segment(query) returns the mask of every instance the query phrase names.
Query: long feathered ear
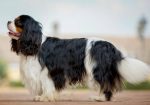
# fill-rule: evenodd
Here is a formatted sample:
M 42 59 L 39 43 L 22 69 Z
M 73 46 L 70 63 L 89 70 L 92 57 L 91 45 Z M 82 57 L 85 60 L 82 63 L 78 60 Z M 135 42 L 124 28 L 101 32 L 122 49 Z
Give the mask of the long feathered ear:
M 42 28 L 40 24 L 36 21 L 32 19 L 33 20 L 27 20 L 25 23 L 22 34 L 19 40 L 19 48 L 20 52 L 26 56 L 30 55 L 34 55 L 37 54 L 42 41 Z
M 12 44 L 11 49 L 11 50 L 17 53 L 18 55 L 19 51 L 18 46 L 18 41 L 14 39 L 11 40 L 11 46 Z

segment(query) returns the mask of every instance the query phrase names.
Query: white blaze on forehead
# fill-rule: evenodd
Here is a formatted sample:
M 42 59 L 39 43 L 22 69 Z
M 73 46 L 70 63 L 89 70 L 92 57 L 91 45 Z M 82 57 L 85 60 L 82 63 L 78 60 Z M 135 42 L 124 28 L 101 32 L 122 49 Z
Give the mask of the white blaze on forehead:
M 11 30 L 9 31 L 17 32 L 16 27 L 14 21 L 12 22 L 8 25 L 8 28 Z

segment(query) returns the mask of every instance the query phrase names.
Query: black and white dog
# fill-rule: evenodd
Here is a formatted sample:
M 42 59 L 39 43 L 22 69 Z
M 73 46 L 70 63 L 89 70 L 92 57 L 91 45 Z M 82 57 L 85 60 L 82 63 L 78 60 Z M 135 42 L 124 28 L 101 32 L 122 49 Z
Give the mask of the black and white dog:
M 13 21 L 8 21 L 7 26 L 9 30 L 9 35 L 12 39 L 11 40 L 12 48 L 11 46 L 12 51 L 16 52 L 21 58 L 20 63 L 20 70 L 22 79 L 25 85 L 35 97 L 35 101 L 52 101 L 56 99 L 57 93 L 64 89 L 68 85 L 74 85 L 78 83 L 85 83 L 91 88 L 96 88 L 100 96 L 93 98 L 96 100 L 107 101 L 111 100 L 113 93 L 119 91 L 121 88 L 123 80 L 125 80 L 131 83 L 138 83 L 146 79 L 149 74 L 149 67 L 144 63 L 138 60 L 126 57 L 112 44 L 110 42 L 103 40 L 99 40 L 83 38 L 71 39 L 61 39 L 53 37 L 47 37 L 42 42 L 42 29 L 41 24 L 28 15 L 22 15 L 18 17 Z

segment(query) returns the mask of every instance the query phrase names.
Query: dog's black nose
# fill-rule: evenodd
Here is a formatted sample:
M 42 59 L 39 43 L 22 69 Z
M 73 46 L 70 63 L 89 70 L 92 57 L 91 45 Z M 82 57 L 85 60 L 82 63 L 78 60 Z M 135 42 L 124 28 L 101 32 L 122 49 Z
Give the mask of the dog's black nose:
M 7 25 L 9 25 L 11 22 L 12 21 L 8 21 Z

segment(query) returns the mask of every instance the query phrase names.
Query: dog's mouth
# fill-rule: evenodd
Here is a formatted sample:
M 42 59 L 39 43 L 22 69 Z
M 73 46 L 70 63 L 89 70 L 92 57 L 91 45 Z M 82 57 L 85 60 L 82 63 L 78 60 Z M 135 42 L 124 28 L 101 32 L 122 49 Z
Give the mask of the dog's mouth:
M 8 35 L 18 37 L 20 37 L 21 33 L 17 32 L 15 32 L 10 28 L 12 27 L 8 26 L 8 31 L 9 29 Z
M 11 30 L 9 30 L 8 34 L 14 36 L 19 37 L 20 35 L 20 33 L 14 32 Z

